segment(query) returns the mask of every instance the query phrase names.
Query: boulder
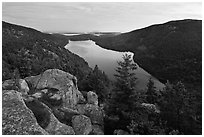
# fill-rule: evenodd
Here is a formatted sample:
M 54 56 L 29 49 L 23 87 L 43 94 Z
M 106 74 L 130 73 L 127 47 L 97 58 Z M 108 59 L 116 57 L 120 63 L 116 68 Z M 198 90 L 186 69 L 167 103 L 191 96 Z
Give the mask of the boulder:
M 5 90 L 15 90 L 20 92 L 24 95 L 28 94 L 29 90 L 29 88 L 27 82 L 23 79 L 8 79 L 10 80 L 5 80 L 2 84 L 2 89 Z
M 103 128 L 101 126 L 97 125 L 92 125 L 92 130 L 90 134 L 91 135 L 104 135 Z
M 2 86 L 2 90 L 18 90 L 17 83 L 14 83 L 17 81 L 11 79 L 3 81 Z
M 18 92 L 14 90 L 3 90 L 2 99 L 3 99 L 2 104 L 2 134 L 5 135 L 44 135 L 49 134 L 42 128 L 41 128 L 36 119 L 34 115 L 30 109 L 28 109 L 23 100 L 21 93 Z
M 26 102 L 26 103 L 31 110 L 32 110 L 36 117 L 39 123 L 49 134 L 54 135 L 73 135 L 75 134 L 73 128 L 60 122 L 54 115 L 52 112 L 52 110 L 47 106 L 41 102 L 37 100 L 34 100 L 30 102 Z
M 52 135 L 75 135 L 75 133 L 72 127 L 61 123 L 61 122 L 58 121 L 54 115 L 51 115 L 51 120 L 49 125 L 47 125 L 49 126 L 45 128 L 46 131 Z
M 73 116 L 72 121 L 72 126 L 74 129 L 74 130 L 77 135 L 88 135 L 92 130 L 92 126 L 91 121 L 87 116 L 83 115 L 79 115 L 77 116 Z
M 114 135 L 129 135 L 129 133 L 123 130 L 119 129 L 120 130 L 114 130 Z
M 20 79 L 19 82 L 19 87 L 21 91 L 21 93 L 24 92 L 22 93 L 28 94 L 29 90 L 28 84 L 27 83 L 24 79 Z
M 80 113 L 76 110 L 74 110 L 70 108 L 58 107 L 59 108 L 55 107 L 57 108 L 53 108 L 54 115 L 56 116 L 59 121 L 67 125 L 70 125 L 71 127 L 72 123 L 72 117 L 76 115 L 80 115 Z
M 86 112 L 86 104 L 77 104 L 76 106 L 76 110 L 81 114 L 85 114 Z
M 25 78 L 31 85 L 32 83 L 32 87 L 36 87 L 36 89 L 44 89 L 49 88 L 58 89 L 58 92 L 55 94 L 57 94 L 62 98 L 63 102 L 63 107 L 74 107 L 78 102 L 82 102 L 85 101 L 84 97 L 78 89 L 77 85 L 77 81 L 76 77 L 68 73 L 58 69 L 50 69 L 48 70 L 47 70 L 43 73 L 37 76 L 33 76 Z
M 98 97 L 96 93 L 92 91 L 89 91 L 87 94 L 87 100 L 89 104 L 98 105 Z
M 91 104 L 79 104 L 76 106 L 79 113 L 82 114 L 86 115 L 87 116 L 91 119 L 92 124 L 95 124 L 103 126 L 104 125 L 103 120 L 103 114 L 104 116 L 102 109 L 98 106 Z
M 149 110 L 150 111 L 151 111 L 155 113 L 160 113 L 160 110 L 155 106 L 157 105 L 146 103 L 142 103 L 141 105 L 145 108 Z

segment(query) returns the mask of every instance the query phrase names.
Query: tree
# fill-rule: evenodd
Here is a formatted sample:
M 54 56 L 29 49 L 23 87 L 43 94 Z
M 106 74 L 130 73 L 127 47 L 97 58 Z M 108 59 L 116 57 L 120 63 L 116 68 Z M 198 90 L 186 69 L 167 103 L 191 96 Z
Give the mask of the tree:
M 148 84 L 147 85 L 146 100 L 147 102 L 151 104 L 155 104 L 157 100 L 156 86 L 155 88 L 154 84 L 154 80 L 153 82 L 152 78 L 150 78 Z
M 123 61 L 119 61 L 118 63 L 118 67 L 116 69 L 117 74 L 113 75 L 116 77 L 115 87 L 114 85 L 113 94 L 113 101 L 116 109 L 116 113 L 118 111 L 120 112 L 125 111 L 129 111 L 132 109 L 134 101 L 134 97 L 136 90 L 136 79 L 137 79 L 133 70 L 137 69 L 137 68 L 136 64 L 132 62 L 131 55 L 125 54 L 123 56 Z
M 107 109 L 106 114 L 107 116 L 105 120 L 111 123 L 111 128 L 109 125 L 105 125 L 106 129 L 121 129 L 127 131 L 131 134 L 164 134 L 164 130 L 160 125 L 160 120 L 157 113 L 151 110 L 144 107 L 143 103 L 145 102 L 146 96 L 144 91 L 140 91 L 136 90 L 136 79 L 137 79 L 135 74 L 134 71 L 138 67 L 132 61 L 130 55 L 126 54 L 124 55 L 123 56 L 123 61 L 118 61 L 118 66 L 116 70 L 117 74 L 115 74 L 116 79 L 113 90 L 112 91 L 112 97 L 109 102 L 109 109 Z M 154 89 L 154 85 L 152 81 L 149 84 L 149 90 L 150 90 Z M 117 121 L 112 119 L 112 117 L 116 117 L 120 118 Z
M 82 90 L 89 91 L 93 91 L 97 94 L 99 99 L 99 103 L 103 103 L 105 100 L 107 96 L 109 88 L 109 80 L 104 72 L 103 72 L 99 69 L 97 65 L 95 65 L 95 67 L 93 71 L 89 73 L 89 75 L 84 79 L 80 85 L 81 89 Z
M 195 134 L 196 126 L 199 124 L 197 124 L 195 119 L 194 118 L 193 110 L 191 107 L 190 100 L 191 97 L 182 82 L 177 82 L 179 83 L 173 84 L 167 83 L 166 86 L 165 90 L 162 93 L 161 100 L 160 98 L 159 104 L 161 112 L 161 117 L 164 122 L 166 122 L 168 127 L 169 131 L 176 130 L 177 130 L 181 133 L 188 134 Z
M 136 79 L 137 79 L 134 72 L 133 71 L 138 68 L 137 67 L 136 64 L 132 62 L 131 55 L 125 54 L 124 54 L 122 58 L 124 60 L 116 62 L 118 63 L 118 67 L 116 68 L 116 72 L 118 72 L 114 75 L 116 80 L 114 82 L 113 88 L 111 94 L 111 96 L 106 103 L 107 103 L 105 110 L 106 112 L 106 118 L 104 119 L 110 123 L 112 123 L 112 127 L 108 126 L 110 125 L 105 125 L 105 128 L 109 130 L 110 129 L 122 129 L 127 131 L 128 130 L 127 127 L 130 122 L 130 118 L 129 113 L 133 110 L 135 99 L 134 94 L 135 96 L 136 88 Z M 118 120 L 116 121 L 112 120 L 112 117 L 116 117 Z M 107 132 L 112 132 L 113 134 L 113 131 L 109 131 Z

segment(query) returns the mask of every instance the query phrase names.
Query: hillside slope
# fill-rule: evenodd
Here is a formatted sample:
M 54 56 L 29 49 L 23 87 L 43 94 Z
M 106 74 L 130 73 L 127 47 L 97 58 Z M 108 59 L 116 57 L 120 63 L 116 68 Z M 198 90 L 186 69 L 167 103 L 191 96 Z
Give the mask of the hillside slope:
M 181 80 L 189 83 L 193 81 L 194 82 L 201 84 L 202 62 L 202 20 L 180 20 L 178 21 L 173 21 L 162 24 L 150 26 L 145 28 L 141 29 L 115 36 L 102 38 L 98 37 L 94 39 L 98 45 L 104 48 L 116 50 L 121 51 L 130 51 L 134 53 L 134 61 L 138 63 L 141 67 L 160 80 L 164 82 L 167 80 L 174 81 Z
M 89 67 L 87 62 L 82 58 L 72 53 L 63 47 L 68 43 L 67 38 L 43 33 L 34 29 L 16 25 L 4 22 L 2 22 L 2 41 L 3 39 L 2 46 L 2 70 L 3 80 L 9 79 L 13 77 L 14 70 L 19 71 L 20 77 L 22 78 L 33 75 L 36 75 L 48 69 L 57 68 L 63 70 L 72 74 L 76 76 L 79 80 L 89 73 L 92 70 Z

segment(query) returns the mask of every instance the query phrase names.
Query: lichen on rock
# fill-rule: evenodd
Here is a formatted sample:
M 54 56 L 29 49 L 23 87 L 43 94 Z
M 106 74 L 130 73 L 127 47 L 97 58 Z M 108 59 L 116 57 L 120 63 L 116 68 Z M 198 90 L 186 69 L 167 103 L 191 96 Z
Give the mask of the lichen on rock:
M 76 77 L 68 73 L 58 69 L 50 69 L 48 70 L 47 70 L 41 74 L 36 76 L 33 76 L 25 78 L 26 80 L 27 81 L 32 84 L 32 86 L 36 88 L 37 89 L 42 89 L 51 88 L 60 90 L 56 93 L 62 98 L 63 102 L 63 106 L 66 107 L 74 107 L 78 102 L 82 102 L 84 100 L 83 96 L 79 90 L 78 92 L 77 81 Z
M 28 109 L 23 100 L 21 93 L 18 92 L 14 90 L 3 90 L 2 100 L 3 98 L 2 105 L 2 134 L 5 135 L 33 135 L 37 134 L 40 135 L 44 135 L 49 134 L 42 128 L 41 128 L 36 119 L 34 115 L 30 109 Z
M 74 130 L 77 135 L 88 135 L 92 130 L 92 126 L 91 121 L 87 116 L 83 115 L 79 115 L 77 116 L 73 116 L 72 121 L 72 126 L 74 129 Z

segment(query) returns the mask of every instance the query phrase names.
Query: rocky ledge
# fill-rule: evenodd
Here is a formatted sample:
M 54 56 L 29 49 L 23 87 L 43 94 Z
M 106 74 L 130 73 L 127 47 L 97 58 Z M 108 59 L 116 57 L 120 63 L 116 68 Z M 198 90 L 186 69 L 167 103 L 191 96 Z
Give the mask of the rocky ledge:
M 3 90 L 2 95 L 3 100 L 2 109 L 2 134 L 7 135 L 75 135 L 103 135 L 104 133 L 103 129 L 104 129 L 103 117 L 104 115 L 102 109 L 98 105 L 98 98 L 96 94 L 91 91 L 87 92 L 86 99 L 78 89 L 77 85 L 77 81 L 76 77 L 66 72 L 56 69 L 49 69 L 39 75 L 35 76 L 28 77 L 24 79 L 12 79 L 4 81 L 2 85 Z

